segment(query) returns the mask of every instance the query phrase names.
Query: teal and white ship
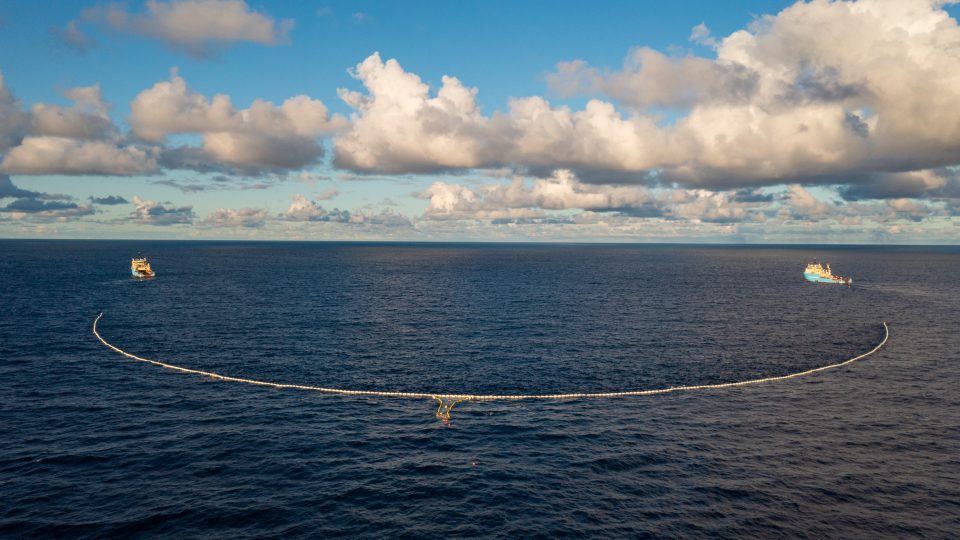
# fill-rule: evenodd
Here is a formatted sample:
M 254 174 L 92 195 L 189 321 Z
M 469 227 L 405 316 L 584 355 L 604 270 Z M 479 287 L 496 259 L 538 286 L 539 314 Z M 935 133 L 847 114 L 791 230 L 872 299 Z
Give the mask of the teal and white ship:
M 825 267 L 818 263 L 814 262 L 807 265 L 804 271 L 804 278 L 808 281 L 817 283 L 852 284 L 852 279 L 833 275 L 829 263 Z

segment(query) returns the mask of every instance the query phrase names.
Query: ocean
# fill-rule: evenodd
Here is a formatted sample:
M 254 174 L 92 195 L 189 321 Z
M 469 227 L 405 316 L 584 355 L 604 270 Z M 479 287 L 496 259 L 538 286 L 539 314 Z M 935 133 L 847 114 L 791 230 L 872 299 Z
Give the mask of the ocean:
M 149 536 L 184 538 L 347 537 L 638 537 L 955 538 L 960 530 L 960 255 L 958 247 L 329 243 L 1 240 L 0 245 L 0 536 L 81 538 Z M 641 397 L 459 403 L 445 424 L 430 399 L 339 396 L 213 380 L 131 360 L 104 347 L 90 330 L 100 312 L 99 330 L 109 342 L 139 356 L 237 377 L 340 388 L 438 393 L 533 394 L 619 391 L 719 383 L 783 375 L 849 359 L 877 345 L 888 322 L 890 340 L 877 354 L 841 368 L 772 384 Z M 855 280 L 852 287 L 806 283 L 802 267 L 815 257 Z M 149 257 L 158 277 L 136 281 L 129 274 L 129 259 L 139 252 Z

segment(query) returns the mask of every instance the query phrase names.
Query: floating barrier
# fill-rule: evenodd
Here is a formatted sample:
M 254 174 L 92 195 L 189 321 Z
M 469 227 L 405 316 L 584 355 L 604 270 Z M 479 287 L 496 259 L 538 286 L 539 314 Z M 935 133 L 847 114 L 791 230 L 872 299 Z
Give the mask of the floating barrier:
M 218 380 L 282 389 L 291 389 L 339 395 L 424 399 L 433 399 L 440 403 L 435 415 L 444 422 L 450 422 L 452 407 L 464 401 L 541 400 L 559 400 L 640 396 L 647 396 L 679 392 L 722 389 L 782 381 L 842 367 L 872 355 L 883 347 L 889 339 L 889 331 L 887 323 L 883 321 L 884 336 L 881 342 L 869 351 L 841 362 L 781 376 L 754 379 L 734 382 L 700 385 L 678 386 L 656 389 L 609 392 L 548 394 L 478 394 L 423 392 L 407 392 L 345 389 L 283 383 L 235 377 L 212 372 L 188 368 L 138 356 L 123 350 L 106 341 L 98 331 L 97 324 L 103 316 L 102 311 L 93 322 L 93 334 L 108 348 L 128 358 L 181 372 L 203 376 Z

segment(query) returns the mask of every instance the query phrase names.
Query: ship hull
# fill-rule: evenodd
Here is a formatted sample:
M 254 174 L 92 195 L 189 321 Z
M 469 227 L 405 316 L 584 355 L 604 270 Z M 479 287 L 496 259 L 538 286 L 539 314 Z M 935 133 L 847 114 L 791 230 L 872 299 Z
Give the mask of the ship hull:
M 140 278 L 150 278 L 154 277 L 154 274 L 152 273 L 149 274 L 136 271 L 137 270 L 132 270 L 131 272 L 133 277 Z
M 819 275 L 815 274 L 811 274 L 805 273 L 804 278 L 808 281 L 816 283 L 848 284 L 849 283 L 846 279 L 840 278 L 825 278 Z

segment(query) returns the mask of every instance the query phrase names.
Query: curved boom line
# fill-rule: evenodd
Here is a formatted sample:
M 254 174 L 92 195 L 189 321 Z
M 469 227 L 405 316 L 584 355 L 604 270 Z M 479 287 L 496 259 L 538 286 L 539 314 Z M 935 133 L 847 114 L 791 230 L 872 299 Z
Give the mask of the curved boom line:
M 97 325 L 103 315 L 102 311 L 93 322 L 93 334 L 107 347 L 128 358 L 185 373 L 199 375 L 219 380 L 283 389 L 292 389 L 340 395 L 452 400 L 470 400 L 483 401 L 506 400 L 552 400 L 594 398 L 605 398 L 655 395 L 676 392 L 730 388 L 781 381 L 804 376 L 845 366 L 874 354 L 886 344 L 889 338 L 889 331 L 887 323 L 883 321 L 884 336 L 881 342 L 869 351 L 841 362 L 786 375 L 725 383 L 685 386 L 679 386 L 657 389 L 610 392 L 586 393 L 500 395 L 496 394 L 458 394 L 427 392 L 408 392 L 342 389 L 316 386 L 281 383 L 228 376 L 212 372 L 188 368 L 141 357 L 125 351 L 106 341 L 97 330 Z

